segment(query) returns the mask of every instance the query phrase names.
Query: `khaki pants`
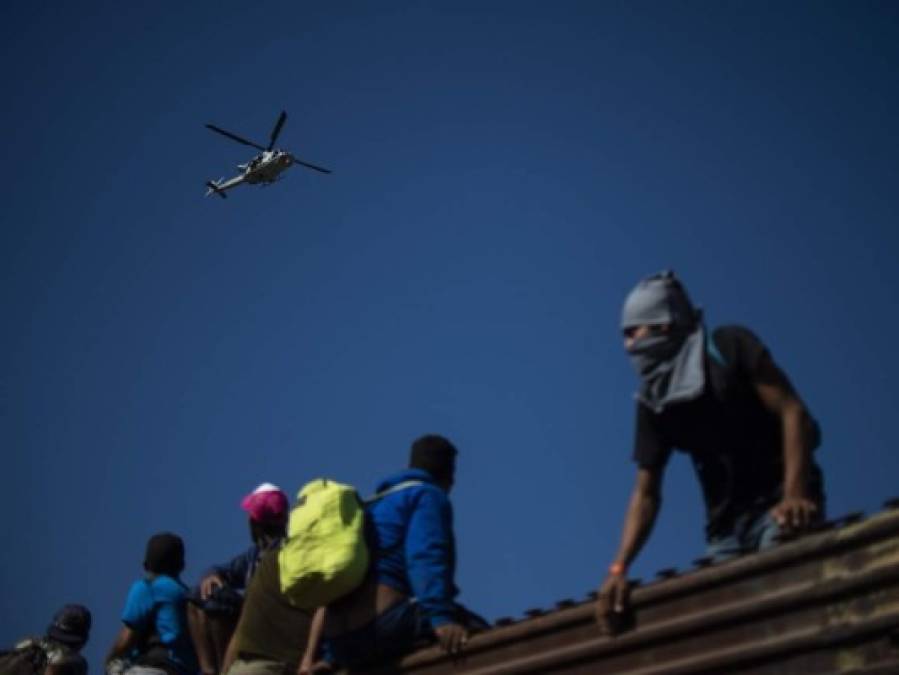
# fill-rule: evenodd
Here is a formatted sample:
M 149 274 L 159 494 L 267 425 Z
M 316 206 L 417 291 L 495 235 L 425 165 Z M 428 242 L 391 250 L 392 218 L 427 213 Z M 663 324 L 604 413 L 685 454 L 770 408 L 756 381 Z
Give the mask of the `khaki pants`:
M 264 659 L 253 659 L 249 660 L 238 658 L 233 662 L 226 675 L 294 675 L 297 667 L 281 662 Z

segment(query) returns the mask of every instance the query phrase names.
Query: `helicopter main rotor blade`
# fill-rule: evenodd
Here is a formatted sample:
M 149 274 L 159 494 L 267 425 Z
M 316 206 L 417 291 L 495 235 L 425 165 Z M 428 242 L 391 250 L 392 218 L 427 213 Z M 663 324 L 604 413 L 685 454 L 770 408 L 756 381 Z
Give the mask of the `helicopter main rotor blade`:
M 267 150 L 263 146 L 243 138 L 237 135 L 211 124 L 204 125 L 209 129 L 225 136 L 233 140 L 242 144 L 256 148 L 262 151 Z
M 298 164 L 302 165 L 306 167 L 320 172 L 329 174 L 333 172 L 328 169 L 312 164 L 296 158 L 294 158 L 294 162 Z
M 272 131 L 270 138 L 270 142 L 267 149 L 270 151 L 273 147 L 279 135 L 285 121 L 287 117 L 286 111 L 282 111 Z

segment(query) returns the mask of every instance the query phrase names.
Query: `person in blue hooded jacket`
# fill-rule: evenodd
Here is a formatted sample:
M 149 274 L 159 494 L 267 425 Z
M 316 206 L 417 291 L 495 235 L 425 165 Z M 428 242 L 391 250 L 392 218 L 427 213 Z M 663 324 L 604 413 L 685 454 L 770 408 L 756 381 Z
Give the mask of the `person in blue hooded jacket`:
M 356 669 L 397 657 L 427 643 L 437 641 L 447 653 L 459 652 L 468 640 L 469 630 L 483 625 L 483 620 L 454 602 L 458 590 L 454 582 L 456 559 L 452 509 L 449 493 L 454 483 L 457 450 L 449 440 L 439 435 L 426 435 L 412 443 L 409 467 L 378 483 L 376 494 L 366 505 L 369 550 L 373 556 L 368 577 L 360 588 L 318 614 L 313 632 L 323 627 L 325 639 L 325 660 L 332 665 Z M 310 639 L 311 648 L 299 672 L 311 671 L 315 639 Z

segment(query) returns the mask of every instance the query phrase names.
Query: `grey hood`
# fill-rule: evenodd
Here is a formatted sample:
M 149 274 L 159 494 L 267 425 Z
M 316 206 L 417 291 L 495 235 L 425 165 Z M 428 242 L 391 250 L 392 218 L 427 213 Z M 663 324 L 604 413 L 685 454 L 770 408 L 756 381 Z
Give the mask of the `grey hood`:
M 666 325 L 670 328 L 665 333 L 646 336 L 635 341 L 628 349 L 631 360 L 641 380 L 641 386 L 637 398 L 658 414 L 671 404 L 695 399 L 702 394 L 705 384 L 704 351 L 706 338 L 701 311 L 693 306 L 684 288 L 672 272 L 667 271 L 642 279 L 628 295 L 623 306 L 621 321 L 622 330 L 643 325 Z

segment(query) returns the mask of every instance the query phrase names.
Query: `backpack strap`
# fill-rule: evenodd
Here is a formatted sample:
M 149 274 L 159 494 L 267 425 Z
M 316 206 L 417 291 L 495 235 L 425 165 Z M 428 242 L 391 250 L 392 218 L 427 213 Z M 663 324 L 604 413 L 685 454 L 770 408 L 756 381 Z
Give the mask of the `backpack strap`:
M 144 581 L 147 585 L 147 589 L 153 600 L 151 611 L 148 619 L 149 627 L 146 632 L 142 632 L 138 646 L 138 653 L 133 662 L 136 666 L 144 666 L 162 671 L 168 675 L 180 675 L 180 669 L 172 662 L 170 647 L 163 642 L 157 625 L 159 610 L 162 603 L 155 599 L 152 582 L 145 577 Z
M 390 494 L 415 486 L 425 484 L 425 481 L 413 479 L 411 480 L 403 481 L 372 496 L 364 501 L 365 504 L 370 504 Z
M 148 593 L 152 600 L 152 604 L 149 616 L 147 620 L 148 626 L 145 630 L 141 631 L 140 638 L 137 647 L 140 653 L 143 654 L 155 647 L 164 646 L 158 631 L 157 622 L 160 603 L 156 600 L 151 579 L 144 578 L 143 580 L 146 585 Z
M 720 365 L 726 368 L 728 364 L 727 363 L 714 341 L 711 332 L 706 331 L 706 350 L 710 357 Z

